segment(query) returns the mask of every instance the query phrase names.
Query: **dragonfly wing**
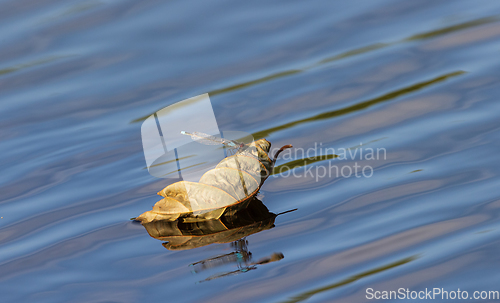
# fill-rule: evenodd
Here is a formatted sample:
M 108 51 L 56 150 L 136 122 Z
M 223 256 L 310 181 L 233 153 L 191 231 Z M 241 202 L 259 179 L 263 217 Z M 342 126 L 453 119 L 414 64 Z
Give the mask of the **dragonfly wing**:
M 190 134 L 192 139 L 192 140 L 205 145 L 216 145 L 223 144 L 223 140 L 214 136 L 199 132 L 194 132 Z
M 241 143 L 231 140 L 220 138 L 200 132 L 195 132 L 191 133 L 183 131 L 180 133 L 186 135 L 190 135 L 192 140 L 202 144 L 209 145 L 217 145 L 221 144 L 231 148 L 240 148 L 241 144 Z

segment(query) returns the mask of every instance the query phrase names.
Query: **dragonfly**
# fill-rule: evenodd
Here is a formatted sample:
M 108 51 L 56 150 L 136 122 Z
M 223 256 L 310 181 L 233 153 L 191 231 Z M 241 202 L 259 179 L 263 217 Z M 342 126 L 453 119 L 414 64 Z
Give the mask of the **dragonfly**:
M 191 132 L 181 131 L 181 134 L 191 136 L 192 140 L 205 145 L 223 145 L 234 153 L 241 151 L 246 144 L 236 141 L 222 138 L 220 138 L 200 132 Z

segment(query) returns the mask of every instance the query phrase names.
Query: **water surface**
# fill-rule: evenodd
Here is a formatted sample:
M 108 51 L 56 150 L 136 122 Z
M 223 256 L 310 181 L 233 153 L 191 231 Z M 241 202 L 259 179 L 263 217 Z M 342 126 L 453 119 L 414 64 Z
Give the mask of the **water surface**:
M 4 0 L 0 2 L 0 166 L 0 291 L 5 302 L 322 302 L 331 301 L 364 302 L 367 288 L 383 290 L 439 288 L 468 291 L 499 290 L 500 210 L 500 143 L 500 86 L 500 4 L 496 1 L 257 1 L 137 1 L 115 0 L 57 1 Z M 187 250 L 167 250 L 162 242 L 149 236 L 144 227 L 128 220 L 150 209 L 166 181 L 152 177 L 146 171 L 140 136 L 141 122 L 154 112 L 173 103 L 209 91 L 220 129 L 243 131 L 271 141 L 275 148 L 289 143 L 304 150 L 320 144 L 324 148 L 384 148 L 387 157 L 375 160 L 360 158 L 341 160 L 334 153 L 326 157 L 279 159 L 278 167 L 290 166 L 298 177 L 288 176 L 285 169 L 266 180 L 258 197 L 272 215 L 298 208 L 274 218 L 272 223 L 234 243 L 218 243 Z M 374 169 L 372 178 L 324 176 L 305 174 L 328 164 L 370 166 Z M 205 268 L 197 262 L 225 255 Z

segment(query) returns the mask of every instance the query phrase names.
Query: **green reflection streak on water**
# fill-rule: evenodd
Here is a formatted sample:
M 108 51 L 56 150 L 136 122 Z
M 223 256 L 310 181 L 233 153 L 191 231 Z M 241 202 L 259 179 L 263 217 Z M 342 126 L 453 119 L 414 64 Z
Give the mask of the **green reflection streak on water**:
M 375 274 L 380 273 L 393 268 L 406 264 L 417 259 L 419 257 L 416 255 L 391 263 L 390 264 L 373 269 L 347 278 L 339 282 L 334 283 L 326 286 L 314 289 L 310 291 L 305 292 L 290 299 L 291 300 L 283 301 L 287 303 L 300 302 L 306 300 L 316 294 L 331 290 L 354 282 L 361 279 Z
M 167 161 L 152 165 L 149 167 L 156 167 L 172 163 L 176 162 L 180 160 L 184 160 L 196 156 L 194 155 L 190 155 L 188 156 L 182 157 L 180 158 Z M 143 167 L 143 169 L 148 169 L 148 167 Z
M 327 155 L 323 155 L 312 157 L 301 159 L 294 160 L 278 166 L 274 167 L 273 171 L 271 175 L 282 173 L 295 168 L 300 167 L 306 166 L 321 161 L 333 159 L 338 157 L 338 155 L 334 154 L 325 154 Z
M 446 80 L 452 77 L 458 76 L 467 72 L 463 71 L 455 71 L 432 79 L 427 81 L 421 82 L 383 95 L 375 98 L 371 99 L 343 108 L 323 113 L 304 119 L 294 121 L 271 128 L 257 132 L 252 134 L 254 138 L 263 138 L 274 132 L 275 132 L 293 127 L 297 125 L 316 121 L 329 119 L 358 111 L 369 107 L 378 104 L 392 100 L 403 95 L 411 93 L 429 86 Z
M 181 172 L 183 170 L 187 170 L 187 169 L 202 165 L 208 163 L 206 162 L 200 162 L 202 163 L 193 164 L 195 165 L 188 166 L 184 168 L 175 170 L 164 174 L 161 176 L 166 176 L 176 173 Z
M 243 89 L 247 87 L 266 82 L 276 79 L 299 73 L 302 71 L 300 70 L 290 70 L 288 71 L 280 72 L 265 77 L 250 81 L 231 86 L 224 88 L 215 90 L 208 92 L 209 96 L 212 96 L 229 92 L 238 90 Z M 130 122 L 132 123 L 141 122 L 148 118 L 151 114 L 147 115 L 136 119 Z
M 69 57 L 69 55 L 64 55 L 66 56 L 53 56 L 43 59 L 36 60 L 31 62 L 20 64 L 2 69 L 0 69 L 0 76 L 6 74 L 15 72 L 32 67 L 39 65 L 40 65 L 54 61 L 62 58 Z
M 388 46 L 392 44 L 389 43 L 378 43 L 374 44 L 355 49 L 347 51 L 343 53 L 330 57 L 324 59 L 320 61 L 316 64 L 314 66 L 322 65 L 330 62 L 335 61 L 353 56 L 363 54 L 372 51 L 380 49 Z
M 283 164 L 278 166 L 274 167 L 271 175 L 279 174 L 298 167 L 302 167 L 318 162 L 334 159 L 340 157 L 335 154 L 325 154 L 322 155 L 311 157 L 297 159 Z M 347 152 L 349 150 L 355 150 L 363 146 L 362 144 L 351 147 L 343 149 Z M 368 144 L 382 140 L 387 137 L 383 137 L 378 139 L 367 142 L 364 146 L 368 146 Z M 325 151 L 334 148 L 322 147 Z M 303 152 L 302 155 L 303 157 Z
M 270 81 L 276 79 L 281 78 L 292 75 L 302 72 L 302 70 L 288 70 L 290 71 L 285 71 L 273 74 L 265 77 L 250 81 L 235 85 L 220 89 L 214 90 L 209 92 L 209 95 L 216 95 L 233 91 L 241 89 L 258 84 Z
M 470 21 L 443 28 L 414 35 L 403 40 L 402 42 L 407 41 L 419 40 L 432 38 L 454 32 L 489 23 L 495 22 L 499 20 L 498 16 L 491 16 Z
M 105 3 L 96 0 L 94 1 L 90 0 L 92 1 L 87 1 L 76 4 L 71 7 L 65 11 L 61 14 L 60 13 L 60 17 L 78 13 L 92 9 Z
M 208 95 L 216 95 L 230 92 L 242 89 L 263 83 L 290 76 L 310 70 L 329 63 L 335 61 L 381 49 L 397 44 L 410 42 L 412 41 L 429 39 L 455 32 L 490 23 L 500 20 L 498 16 L 490 16 L 442 28 L 413 35 L 407 38 L 397 41 L 389 43 L 377 43 L 347 51 L 333 56 L 328 57 L 317 62 L 299 69 L 294 69 L 276 73 L 260 78 L 223 88 L 210 91 Z M 148 118 L 152 113 L 133 120 L 129 123 L 135 123 L 140 122 Z

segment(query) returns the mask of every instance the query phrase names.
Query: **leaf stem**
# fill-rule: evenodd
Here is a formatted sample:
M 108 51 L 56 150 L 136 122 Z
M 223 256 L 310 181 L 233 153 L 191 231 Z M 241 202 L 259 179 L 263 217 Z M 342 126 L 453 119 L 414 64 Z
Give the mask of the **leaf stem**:
M 272 161 L 273 167 L 280 153 L 286 149 L 294 147 L 291 145 L 286 145 L 282 147 L 276 152 L 276 154 L 274 156 L 273 163 Z

